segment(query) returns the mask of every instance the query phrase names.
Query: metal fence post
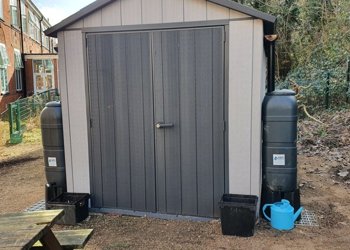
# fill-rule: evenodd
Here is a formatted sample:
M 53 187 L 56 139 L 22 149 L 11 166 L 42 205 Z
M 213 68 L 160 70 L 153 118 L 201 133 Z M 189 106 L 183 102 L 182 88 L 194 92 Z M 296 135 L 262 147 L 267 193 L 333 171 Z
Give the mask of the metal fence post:
M 17 109 L 16 124 L 16 130 L 20 132 L 21 132 L 21 112 L 19 103 L 17 103 Z
M 9 104 L 9 114 L 10 134 L 10 143 L 12 144 L 16 144 L 21 143 L 23 138 L 22 137 L 21 123 L 20 112 L 20 106 L 18 102 L 19 101 Z M 14 128 L 14 124 L 16 123 L 16 128 Z M 16 116 L 16 117 L 13 116 L 17 115 Z
M 31 99 L 31 115 L 33 115 L 33 117 L 36 113 L 36 110 L 35 99 L 31 97 L 30 101 Z
M 9 103 L 11 104 L 8 104 L 9 116 L 9 129 L 10 135 L 13 134 L 13 107 L 12 109 L 13 104 Z

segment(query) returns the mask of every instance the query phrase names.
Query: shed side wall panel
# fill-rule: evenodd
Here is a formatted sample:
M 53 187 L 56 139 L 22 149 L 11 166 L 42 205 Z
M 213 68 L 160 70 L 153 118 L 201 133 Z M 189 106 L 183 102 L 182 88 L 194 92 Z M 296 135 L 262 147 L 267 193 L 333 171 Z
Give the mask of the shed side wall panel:
M 84 19 L 82 19 L 78 21 L 69 26 L 69 29 L 82 29 L 84 26 Z
M 246 18 L 247 18 L 251 17 L 247 15 L 237 11 L 231 9 L 230 12 L 230 19 Z
M 194 21 L 207 20 L 207 4 L 206 6 L 207 1 L 205 0 L 195 0 L 187 1 L 185 0 L 184 3 L 184 20 L 187 21 Z
M 251 139 L 252 123 L 251 119 L 252 103 L 252 92 L 253 88 L 252 83 L 253 46 L 254 24 L 253 20 L 239 21 L 230 22 L 229 33 L 229 51 L 229 104 L 228 108 L 229 116 L 228 120 L 229 124 L 228 130 L 229 138 L 229 189 L 230 193 L 243 194 L 249 194 L 251 191 L 250 183 L 251 169 Z
M 148 1 L 143 0 L 142 3 L 142 23 L 145 24 L 158 23 L 162 23 L 162 0 L 146 0 Z
M 121 2 L 119 1 L 114 1 L 114 2 L 103 8 L 102 9 L 102 26 L 120 26 L 121 24 L 121 10 L 120 6 Z
M 102 24 L 102 11 L 101 9 L 96 11 L 84 18 L 84 22 L 83 20 L 84 26 L 85 28 L 90 27 L 94 27 L 103 25 Z
M 141 24 L 142 22 L 142 9 L 141 0 L 121 0 L 121 5 L 122 21 L 122 25 L 130 25 Z
M 196 21 L 238 19 L 243 18 L 247 18 L 250 16 L 204 0 L 120 0 L 112 2 L 108 5 L 84 18 L 84 22 L 78 21 L 72 25 L 66 28 L 66 30 L 83 28 L 87 28 L 105 26 L 119 26 L 130 25 L 162 23 L 187 22 Z
M 213 3 L 207 2 L 207 19 L 209 20 L 213 20 L 217 19 L 220 20 L 225 19 L 229 19 L 230 14 L 230 10 L 229 9 Z
M 264 33 L 263 28 L 263 22 L 260 20 L 254 20 L 253 54 L 253 78 L 252 101 L 251 118 L 252 122 L 251 145 L 251 194 L 260 196 L 261 186 L 261 128 L 261 108 L 263 100 L 265 94 L 266 64 L 263 42 Z
M 163 23 L 180 22 L 182 22 L 184 19 L 184 11 L 183 13 L 184 7 L 184 0 L 163 0 L 162 2 L 163 6 L 162 4 Z
M 67 187 L 68 191 L 73 191 L 73 178 L 72 165 L 71 142 L 71 138 L 69 118 L 70 117 L 69 108 L 69 102 L 68 97 L 69 95 L 67 85 L 66 64 L 66 60 L 69 60 L 69 58 L 66 58 L 65 47 L 65 37 L 64 32 L 58 32 L 58 40 L 61 42 L 58 44 L 59 48 L 58 54 L 59 58 L 59 64 L 60 94 L 62 109 L 62 119 L 64 130 L 64 143 L 65 157 L 66 173 L 66 177 Z
M 68 162 L 67 173 L 68 180 L 73 178 L 73 185 L 69 185 L 69 191 L 76 192 L 85 192 L 89 193 L 90 189 L 89 166 L 88 133 L 87 113 L 86 106 L 85 83 L 82 34 L 81 31 L 64 31 L 65 62 L 66 82 L 61 82 L 62 88 L 66 88 L 68 98 L 64 101 L 67 105 L 63 107 L 63 113 L 69 112 L 69 124 L 64 128 L 70 130 L 64 133 L 69 133 L 71 150 L 71 162 Z M 65 77 L 62 73 L 61 79 Z M 69 148 L 64 151 L 68 152 Z

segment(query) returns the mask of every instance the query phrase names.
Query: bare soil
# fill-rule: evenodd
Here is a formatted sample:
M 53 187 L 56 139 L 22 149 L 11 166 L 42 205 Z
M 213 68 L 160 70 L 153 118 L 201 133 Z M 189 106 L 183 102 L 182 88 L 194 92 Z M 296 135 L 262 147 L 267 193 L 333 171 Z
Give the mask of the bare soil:
M 325 122 L 324 126 L 307 120 L 301 122 L 299 128 L 300 137 L 298 165 L 302 204 L 305 208 L 314 212 L 317 216 L 319 227 L 312 227 L 298 226 L 290 232 L 281 232 L 271 229 L 268 223 L 263 220 L 256 226 L 255 236 L 247 238 L 223 236 L 221 232 L 220 223 L 216 220 L 209 222 L 170 221 L 148 218 L 140 218 L 108 214 L 92 214 L 88 220 L 74 227 L 62 226 L 56 226 L 56 229 L 67 228 L 94 228 L 94 234 L 87 244 L 86 249 L 277 249 L 350 249 L 350 174 L 350 155 L 349 144 L 350 112 L 331 113 L 317 118 Z M 7 147 L 0 147 L 0 213 L 20 211 L 44 198 L 44 170 L 41 149 L 39 145 L 13 146 L 9 152 Z M 20 155 L 12 153 L 20 151 Z
M 43 199 L 44 195 L 45 176 L 44 175 L 44 164 L 42 156 L 42 150 L 40 146 L 28 146 L 19 145 L 10 147 L 14 151 L 10 152 L 4 147 L 0 147 L 0 214 L 10 212 L 22 211 L 33 204 Z

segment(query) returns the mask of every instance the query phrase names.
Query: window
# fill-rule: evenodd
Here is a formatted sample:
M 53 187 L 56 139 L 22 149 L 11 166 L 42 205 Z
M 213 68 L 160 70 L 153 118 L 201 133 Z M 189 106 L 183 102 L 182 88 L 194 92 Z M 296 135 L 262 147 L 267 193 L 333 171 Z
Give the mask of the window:
M 52 60 L 46 59 L 48 60 L 33 60 L 33 72 L 34 82 L 35 90 L 34 88 L 35 93 L 39 93 L 50 89 L 54 89 L 55 88 L 54 77 L 54 66 Z
M 0 72 L 1 90 L 1 94 L 5 94 L 9 92 L 9 84 L 7 74 L 7 68 L 9 64 L 9 60 L 5 45 L 4 44 L 0 44 Z
M 34 15 L 32 11 L 29 10 L 29 33 L 30 37 L 39 42 L 40 42 L 40 23 L 38 17 Z
M 15 72 L 16 90 L 18 91 L 22 91 L 23 86 L 22 79 L 22 72 L 23 64 L 20 51 L 16 49 L 14 49 L 15 61 Z
M 23 0 L 21 0 L 21 15 L 22 25 L 22 29 L 24 33 L 27 33 L 27 17 L 26 10 L 25 1 Z
M 3 19 L 3 0 L 0 0 L 0 18 Z
M 12 25 L 17 27 L 19 26 L 18 23 L 18 11 L 17 0 L 10 0 L 10 4 L 11 18 L 11 23 Z
M 44 32 L 47 28 L 48 30 L 48 26 L 44 24 L 43 23 L 42 38 L 42 43 L 45 48 L 49 49 L 50 44 L 50 40 L 49 37 L 46 36 Z

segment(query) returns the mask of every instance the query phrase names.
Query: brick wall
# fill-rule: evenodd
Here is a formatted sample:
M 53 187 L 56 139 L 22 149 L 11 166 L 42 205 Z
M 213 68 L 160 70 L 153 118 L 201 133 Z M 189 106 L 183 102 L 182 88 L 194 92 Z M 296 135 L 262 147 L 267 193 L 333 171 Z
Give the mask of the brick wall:
M 4 95 L 0 95 L 0 114 L 4 112 L 7 108 L 7 104 L 16 100 L 21 97 L 23 97 L 25 93 L 23 91 L 17 92 L 14 74 L 14 49 L 17 49 L 21 51 L 21 35 L 20 30 L 16 28 L 11 26 L 11 19 L 9 1 L 3 1 L 3 20 L 0 19 L 0 43 L 3 43 L 6 47 L 10 62 L 10 64 L 8 67 L 9 93 Z M 32 39 L 26 34 L 24 34 L 23 39 L 24 47 L 22 53 L 27 54 L 31 54 L 50 53 L 46 48 L 42 48 L 40 43 L 37 42 Z M 31 88 L 33 91 L 33 74 L 29 72 L 29 70 L 25 69 L 23 77 L 26 77 L 27 87 L 27 93 L 29 93 Z M 26 67 L 26 63 L 24 62 Z M 29 68 L 31 69 L 31 65 Z

